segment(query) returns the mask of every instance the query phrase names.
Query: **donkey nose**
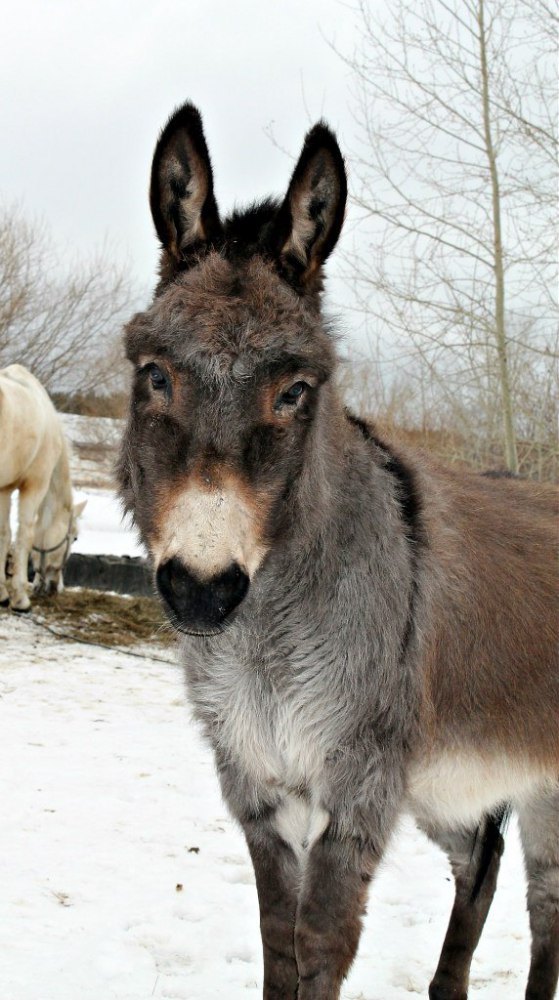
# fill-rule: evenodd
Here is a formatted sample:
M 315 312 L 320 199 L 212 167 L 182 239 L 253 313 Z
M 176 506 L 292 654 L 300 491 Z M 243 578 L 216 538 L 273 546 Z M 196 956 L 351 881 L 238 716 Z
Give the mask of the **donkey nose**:
M 249 586 L 249 577 L 235 562 L 227 570 L 207 581 L 199 581 L 179 559 L 174 557 L 159 566 L 156 575 L 157 588 L 166 603 L 185 630 L 202 631 L 218 627 L 242 601 L 246 594 Z

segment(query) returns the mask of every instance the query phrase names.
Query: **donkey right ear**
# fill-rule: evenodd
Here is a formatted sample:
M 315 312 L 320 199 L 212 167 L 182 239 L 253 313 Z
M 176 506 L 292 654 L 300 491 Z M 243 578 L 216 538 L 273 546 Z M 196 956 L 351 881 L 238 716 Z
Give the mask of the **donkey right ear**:
M 212 169 L 199 112 L 192 104 L 187 103 L 174 112 L 160 135 L 153 158 L 150 189 L 150 206 L 157 234 L 173 265 L 184 265 L 190 255 L 198 253 L 211 243 L 222 230 L 214 194 Z

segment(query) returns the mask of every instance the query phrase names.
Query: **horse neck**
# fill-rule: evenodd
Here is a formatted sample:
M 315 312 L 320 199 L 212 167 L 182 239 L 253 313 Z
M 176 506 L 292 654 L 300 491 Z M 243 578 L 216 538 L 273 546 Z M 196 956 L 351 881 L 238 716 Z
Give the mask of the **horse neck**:
M 69 518 L 72 507 L 72 495 L 68 449 L 65 441 L 62 439 L 61 453 L 53 470 L 48 490 L 39 510 L 39 527 L 46 531 L 61 508 L 66 510 Z

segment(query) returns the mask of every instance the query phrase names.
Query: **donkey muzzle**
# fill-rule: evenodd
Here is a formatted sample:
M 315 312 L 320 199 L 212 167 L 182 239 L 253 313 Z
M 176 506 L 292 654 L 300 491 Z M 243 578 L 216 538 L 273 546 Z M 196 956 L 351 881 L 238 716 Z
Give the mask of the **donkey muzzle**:
M 248 575 L 235 563 L 222 573 L 208 580 L 202 581 L 190 572 L 180 559 L 173 557 L 159 566 L 156 573 L 156 585 L 174 624 L 184 631 L 200 634 L 207 634 L 220 629 L 234 610 L 242 601 L 247 593 L 250 581 Z

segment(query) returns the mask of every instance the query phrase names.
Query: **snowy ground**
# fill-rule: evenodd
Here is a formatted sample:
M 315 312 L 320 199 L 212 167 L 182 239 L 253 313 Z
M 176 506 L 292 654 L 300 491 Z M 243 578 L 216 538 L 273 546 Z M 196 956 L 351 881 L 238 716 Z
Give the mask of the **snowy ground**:
M 175 665 L 54 639 L 29 618 L 0 614 L 0 1000 L 147 1000 L 153 996 L 185 1000 L 258 1000 L 261 970 L 256 893 L 246 847 L 222 804 L 209 751 L 202 745 L 185 703 L 181 671 Z M 342 993 L 346 1000 L 392 1000 L 425 995 L 437 959 L 451 906 L 452 891 L 447 866 L 443 856 L 405 821 L 375 883 L 358 958 Z M 484 1000 L 516 1000 L 523 994 L 529 950 L 521 857 L 514 826 L 509 833 L 499 890 L 473 966 L 471 996 Z M 122 529 L 116 502 L 107 494 L 92 490 L 77 548 L 82 551 L 135 552 L 136 538 Z
M 79 522 L 79 536 L 72 548 L 73 552 L 92 554 L 96 553 L 120 555 L 145 555 L 145 551 L 134 528 L 127 517 L 123 517 L 121 509 L 114 496 L 106 491 L 90 488 L 74 489 L 75 503 L 87 499 L 87 503 Z

